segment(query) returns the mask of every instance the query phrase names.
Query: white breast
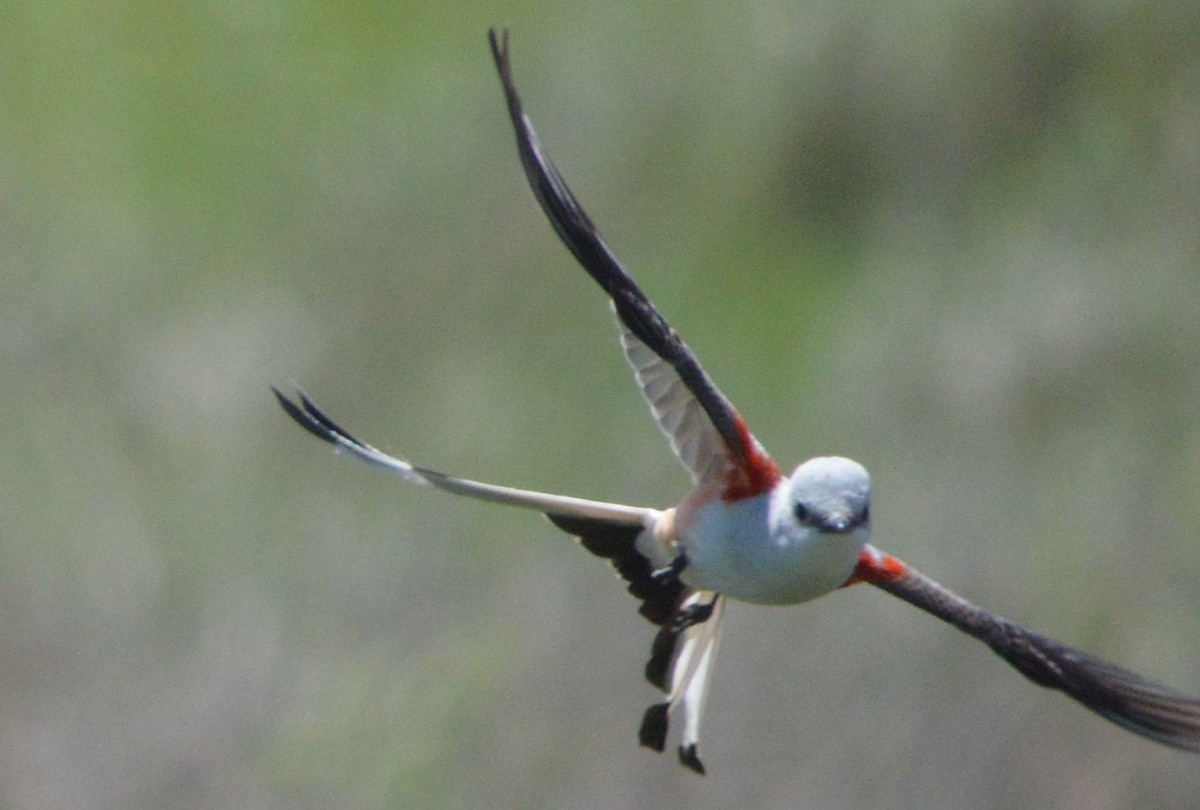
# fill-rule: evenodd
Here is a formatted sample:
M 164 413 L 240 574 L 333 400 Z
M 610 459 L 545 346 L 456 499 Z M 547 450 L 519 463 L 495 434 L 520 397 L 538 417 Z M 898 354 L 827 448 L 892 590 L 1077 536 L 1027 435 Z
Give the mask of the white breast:
M 767 494 L 727 504 L 718 498 L 693 505 L 685 504 L 679 507 L 676 526 L 678 541 L 687 556 L 688 564 L 681 577 L 689 586 L 717 591 L 743 601 L 766 604 L 790 604 L 809 600 L 840 587 L 852 575 L 860 551 L 869 539 L 867 529 L 860 529 L 843 534 L 825 533 L 787 519 L 787 502 L 772 504 L 772 494 Z

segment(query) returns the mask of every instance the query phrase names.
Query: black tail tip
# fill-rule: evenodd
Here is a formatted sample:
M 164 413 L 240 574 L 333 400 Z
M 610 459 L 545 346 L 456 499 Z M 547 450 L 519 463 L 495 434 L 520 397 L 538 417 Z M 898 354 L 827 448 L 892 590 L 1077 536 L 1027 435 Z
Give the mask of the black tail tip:
M 706 771 L 698 755 L 696 743 L 680 746 L 678 750 L 679 759 L 681 764 L 698 774 L 705 775 Z
M 664 751 L 668 727 L 668 714 L 670 706 L 668 701 L 650 706 L 644 714 L 642 723 L 639 732 L 639 740 L 641 745 L 659 752 Z

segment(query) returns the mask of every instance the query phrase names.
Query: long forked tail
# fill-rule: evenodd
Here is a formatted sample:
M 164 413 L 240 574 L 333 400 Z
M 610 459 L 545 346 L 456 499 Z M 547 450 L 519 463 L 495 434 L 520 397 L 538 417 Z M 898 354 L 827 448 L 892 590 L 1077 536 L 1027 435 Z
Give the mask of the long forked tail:
M 628 585 L 628 592 L 643 602 L 639 611 L 648 621 L 660 626 L 643 673 L 650 683 L 665 693 L 665 700 L 652 705 L 645 711 L 639 731 L 639 740 L 643 746 L 659 752 L 664 752 L 672 714 L 683 720 L 678 751 L 680 763 L 699 774 L 706 773 L 698 752 L 701 723 L 722 623 L 724 599 L 717 593 L 689 588 L 675 577 L 661 577 L 654 572 L 664 560 L 645 544 L 646 534 L 603 520 L 548 515 L 554 524 L 578 538 L 585 549 L 608 560 Z
M 1134 733 L 1178 749 L 1200 752 L 1200 702 L 1106 661 L 1030 631 L 974 605 L 896 559 L 868 546 L 864 551 L 851 582 L 867 582 L 942 619 L 983 642 L 1035 684 L 1062 692 L 1091 710 Z

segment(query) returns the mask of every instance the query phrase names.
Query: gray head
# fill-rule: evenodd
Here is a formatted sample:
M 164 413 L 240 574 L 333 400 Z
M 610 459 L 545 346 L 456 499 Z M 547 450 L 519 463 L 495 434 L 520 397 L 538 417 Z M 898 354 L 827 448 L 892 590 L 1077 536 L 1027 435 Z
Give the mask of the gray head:
M 827 533 L 844 534 L 858 529 L 869 530 L 870 477 L 866 469 L 855 461 L 839 457 L 815 457 L 801 464 L 790 476 L 788 489 L 791 513 L 800 524 L 810 526 Z

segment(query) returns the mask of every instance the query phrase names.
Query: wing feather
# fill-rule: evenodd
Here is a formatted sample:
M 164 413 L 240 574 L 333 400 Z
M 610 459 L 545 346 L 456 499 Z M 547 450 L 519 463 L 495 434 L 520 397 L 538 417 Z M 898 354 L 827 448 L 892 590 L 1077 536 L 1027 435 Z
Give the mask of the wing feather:
M 674 369 L 619 322 L 621 344 L 629 364 L 656 421 L 678 459 L 691 474 L 694 483 L 718 480 L 728 467 L 729 458 L 722 439 L 698 401 Z
M 895 558 L 868 546 L 864 551 L 852 581 L 866 581 L 938 617 L 983 642 L 1027 678 L 1041 686 L 1061 692 L 1105 718 L 1134 733 L 1178 749 L 1200 752 L 1200 702 L 1106 661 L 1026 629 L 969 602 Z
M 702 428 L 675 403 L 654 413 L 676 452 L 685 447 L 689 457 L 679 457 L 696 481 L 725 479 L 731 498 L 766 492 L 780 477 L 779 470 L 753 439 L 736 410 L 710 379 L 689 348 L 622 267 L 545 152 L 523 108 L 513 77 L 506 32 L 499 38 L 493 29 L 488 33 L 494 59 L 503 86 L 521 160 L 529 185 L 556 233 L 586 271 L 609 295 L 620 322 L 633 340 L 625 339 L 627 357 L 645 347 L 660 359 L 656 362 L 630 359 L 659 382 L 668 368 L 678 380 L 679 391 L 670 396 L 687 398 L 702 412 L 710 427 Z M 654 410 L 652 394 L 643 389 Z M 712 459 L 721 458 L 719 466 Z
M 501 486 L 460 478 L 386 454 L 358 439 L 335 422 L 302 392 L 298 392 L 298 401 L 292 400 L 272 386 L 272 390 L 280 405 L 289 416 L 307 431 L 358 459 L 414 484 L 434 487 L 457 495 L 540 511 L 551 515 L 583 519 L 605 520 L 615 524 L 640 528 L 653 525 L 662 513 L 658 510 L 584 499 Z

